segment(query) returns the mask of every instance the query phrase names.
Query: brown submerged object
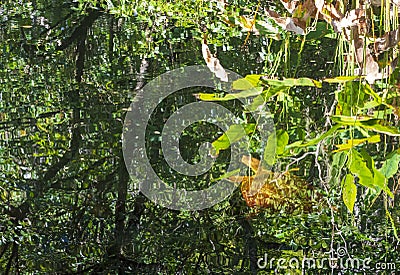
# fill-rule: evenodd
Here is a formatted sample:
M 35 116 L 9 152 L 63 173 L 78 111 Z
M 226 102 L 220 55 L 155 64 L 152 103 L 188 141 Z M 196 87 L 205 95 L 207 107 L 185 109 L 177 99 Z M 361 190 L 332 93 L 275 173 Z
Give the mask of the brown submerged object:
M 241 161 L 249 167 L 255 174 L 251 176 L 233 176 L 227 179 L 233 182 L 241 182 L 241 192 L 244 199 L 249 207 L 267 208 L 274 212 L 278 212 L 282 210 L 287 213 L 300 212 L 311 212 L 316 201 L 314 199 L 315 195 L 316 195 L 312 187 L 303 179 L 288 172 L 279 173 L 266 170 L 260 167 L 260 160 L 247 156 L 243 156 Z

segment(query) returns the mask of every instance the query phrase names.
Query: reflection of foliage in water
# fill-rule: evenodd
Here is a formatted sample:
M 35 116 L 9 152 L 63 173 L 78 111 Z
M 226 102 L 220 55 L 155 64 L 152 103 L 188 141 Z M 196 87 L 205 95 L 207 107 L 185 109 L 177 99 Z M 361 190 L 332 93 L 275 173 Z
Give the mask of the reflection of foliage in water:
M 320 170 L 324 180 L 330 172 L 333 177 L 327 190 L 320 190 L 333 206 L 307 215 L 291 215 L 247 208 L 239 190 L 228 200 L 210 209 L 196 212 L 179 212 L 161 208 L 148 201 L 134 189 L 134 180 L 128 181 L 120 151 L 123 116 L 137 87 L 167 70 L 185 65 L 203 64 L 200 48 L 203 31 L 208 30 L 208 45 L 224 67 L 242 74 L 268 74 L 269 78 L 307 77 L 319 80 L 338 75 L 334 67 L 352 60 L 338 53 L 348 51 L 347 44 L 341 43 L 336 54 L 337 40 L 326 37 L 320 24 L 320 32 L 303 37 L 289 34 L 279 29 L 281 40 L 273 40 L 261 27 L 259 36 L 251 35 L 243 46 L 248 34 L 239 23 L 241 14 L 253 19 L 258 2 L 234 1 L 225 7 L 236 25 L 226 24 L 220 11 L 221 1 L 142 1 L 134 5 L 122 0 L 119 4 L 109 1 L 25 1 L 16 8 L 14 2 L 3 1 L 0 11 L 1 29 L 0 88 L 0 205 L 0 270 L 11 273 L 24 272 L 91 272 L 95 273 L 120 271 L 148 274 L 156 271 L 167 273 L 246 273 L 255 272 L 257 259 L 267 253 L 271 257 L 287 256 L 288 252 L 318 256 L 345 243 L 352 256 L 360 258 L 371 257 L 373 263 L 384 260 L 388 262 L 398 260 L 398 247 L 393 232 L 393 224 L 399 227 L 399 207 L 398 196 L 391 200 L 359 185 L 354 214 L 349 214 L 341 199 L 341 180 L 345 173 L 352 174 L 358 172 L 347 163 L 346 152 L 333 152 L 335 144 L 346 144 L 350 137 L 361 140 L 369 130 L 360 126 L 351 131 L 335 133 L 324 142 L 312 143 L 304 147 L 292 147 L 278 155 L 283 167 L 288 164 L 299 169 L 296 173 L 315 187 L 321 189 Z M 343 84 L 340 91 L 335 84 L 324 83 L 322 89 L 311 87 L 293 87 L 281 90 L 267 101 L 278 130 L 287 132 L 290 144 L 312 140 L 330 129 L 325 113 L 336 114 L 336 105 L 349 114 L 382 116 L 386 118 L 384 126 L 395 126 L 398 110 L 398 68 L 386 82 L 376 82 L 374 89 L 393 109 L 384 104 L 375 105 L 379 98 L 359 83 Z M 398 137 L 379 133 L 381 143 L 364 142 L 359 147 L 367 170 L 379 169 L 384 159 L 388 160 L 383 175 L 390 176 L 388 187 L 395 194 L 398 154 L 388 154 L 398 148 Z M 181 139 L 183 146 L 197 138 L 198 142 L 218 137 L 213 129 L 204 123 L 187 130 Z M 283 14 L 285 10 L 278 1 L 261 1 L 257 17 L 262 21 L 268 21 L 263 12 L 267 7 Z M 397 20 L 384 20 L 381 26 L 378 17 L 374 24 L 377 34 Z M 241 108 L 229 101 L 221 104 L 241 114 Z M 226 151 L 222 151 L 219 159 L 222 169 L 224 162 Z M 155 148 L 151 142 L 152 134 L 149 128 L 150 151 Z M 339 117 L 332 123 L 349 123 Z M 166 167 L 157 165 L 158 155 L 155 151 L 155 167 Z M 221 173 L 216 165 L 214 178 Z M 194 149 L 188 159 L 196 155 Z M 381 8 L 373 7 L 379 13 Z

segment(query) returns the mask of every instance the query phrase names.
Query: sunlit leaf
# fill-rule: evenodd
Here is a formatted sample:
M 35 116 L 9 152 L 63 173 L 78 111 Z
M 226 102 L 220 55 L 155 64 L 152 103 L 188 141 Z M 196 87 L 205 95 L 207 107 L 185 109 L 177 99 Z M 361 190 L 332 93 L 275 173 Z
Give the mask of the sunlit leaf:
M 368 121 L 379 121 L 379 119 L 375 119 L 371 117 L 367 116 L 350 116 L 334 115 L 336 116 L 331 116 L 331 119 L 335 122 L 345 125 L 354 126 L 358 125 L 359 127 L 361 124 L 361 122 Z
M 286 86 L 270 86 L 265 93 L 265 100 L 269 100 L 272 97 L 280 93 L 284 93 L 290 88 Z
M 346 141 L 346 143 L 342 144 L 335 145 L 338 149 L 333 151 L 333 152 L 337 152 L 351 149 L 353 147 L 366 142 L 371 143 L 375 143 L 380 142 L 380 135 L 375 135 L 370 137 L 361 139 L 351 139 Z
M 366 123 L 362 123 L 362 127 L 373 131 L 391 136 L 400 136 L 400 132 L 398 128 L 397 127 L 387 126 L 382 125 L 378 123 L 375 123 L 371 125 Z
M 246 75 L 245 79 L 251 83 L 254 87 L 258 86 L 258 85 L 260 81 L 260 77 L 263 75 L 251 74 L 250 75 Z
M 221 97 L 217 94 L 201 93 L 195 94 L 196 98 L 200 99 L 204 101 L 227 101 L 235 99 L 245 98 L 259 95 L 263 92 L 263 88 L 261 87 L 254 87 L 256 88 L 251 88 L 251 89 L 236 93 L 231 93 L 224 95 L 226 96 Z
M 342 196 L 344 203 L 350 212 L 353 212 L 354 206 L 356 200 L 357 194 L 357 188 L 354 182 L 354 176 L 351 174 L 347 174 L 345 178 L 343 179 L 342 184 Z
M 324 82 L 331 83 L 343 84 L 344 83 L 355 80 L 356 79 L 361 77 L 359 76 L 337 76 L 339 77 L 331 78 L 327 78 L 323 80 Z
M 264 104 L 265 102 L 263 95 L 260 95 L 256 96 L 253 100 L 250 105 L 248 105 L 246 109 L 251 112 L 252 111 L 254 111 Z
M 237 90 L 248 90 L 254 88 L 255 86 L 250 82 L 246 79 L 244 78 L 240 78 L 242 79 L 235 80 L 232 85 L 232 89 Z

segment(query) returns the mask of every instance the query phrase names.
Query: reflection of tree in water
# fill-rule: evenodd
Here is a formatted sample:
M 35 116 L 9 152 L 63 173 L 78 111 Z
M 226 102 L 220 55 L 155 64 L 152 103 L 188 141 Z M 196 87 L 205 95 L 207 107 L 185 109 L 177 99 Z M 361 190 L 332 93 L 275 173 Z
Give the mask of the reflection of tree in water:
M 399 227 L 398 190 L 392 177 L 387 180 L 389 188 L 396 196 L 383 199 L 357 183 L 358 194 L 354 215 L 348 214 L 341 197 L 341 181 L 348 157 L 345 152 L 335 154 L 333 144 L 350 144 L 343 131 L 325 143 L 316 143 L 306 147 L 310 154 L 296 147 L 278 157 L 298 168 L 296 176 L 308 182 L 326 197 L 332 207 L 302 215 L 291 215 L 283 211 L 278 214 L 248 207 L 238 190 L 227 200 L 209 209 L 194 212 L 172 211 L 153 204 L 135 189 L 135 179 L 129 179 L 121 153 L 121 135 L 124 116 L 134 95 L 147 81 L 168 70 L 186 65 L 204 64 L 201 49 L 204 29 L 208 32 L 207 40 L 210 53 L 215 54 L 223 67 L 242 74 L 268 74 L 267 78 L 309 77 L 315 79 L 332 78 L 337 75 L 334 65 L 355 62 L 375 79 L 378 96 L 388 95 L 389 103 L 374 105 L 380 99 L 362 85 L 341 83 L 347 88 L 335 98 L 335 88 L 324 83 L 323 88 L 295 87 L 275 93 L 267 102 L 277 128 L 285 130 L 290 138 L 289 142 L 310 140 L 329 129 L 325 114 L 335 110 L 335 99 L 348 115 L 359 108 L 351 99 L 364 91 L 365 106 L 370 107 L 357 114 L 361 117 L 373 113 L 380 116 L 389 109 L 392 119 L 398 113 L 396 87 L 387 88 L 376 77 L 389 66 L 397 68 L 391 74 L 396 78 L 398 74 L 395 55 L 398 42 L 398 29 L 392 26 L 396 20 L 383 20 L 383 27 L 375 19 L 373 28 L 367 30 L 367 36 L 375 40 L 356 44 L 356 50 L 345 60 L 335 60 L 336 40 L 331 38 L 337 33 L 324 19 L 319 19 L 315 32 L 300 36 L 287 33 L 274 15 L 268 17 L 267 8 L 283 17 L 294 17 L 293 24 L 303 19 L 290 12 L 278 1 L 260 2 L 254 26 L 250 27 L 257 9 L 257 3 L 189 2 L 185 0 L 176 2 L 147 1 L 136 6 L 100 3 L 95 7 L 92 1 L 56 2 L 32 1 L 16 6 L 6 0 L 1 7 L 0 108 L 0 268 L 5 274 L 28 273 L 187 273 L 257 273 L 257 259 L 266 253 L 271 257 L 280 257 L 285 251 L 318 254 L 329 250 L 330 245 L 346 241 L 354 256 L 397 260 L 398 248 L 393 232 L 393 225 Z M 160 107 L 167 111 L 154 113 L 155 121 L 148 129 L 150 158 L 155 168 L 166 177 L 171 176 L 160 154 L 158 139 L 163 115 L 169 116 L 172 106 L 178 107 L 198 99 L 191 95 L 168 98 Z M 221 135 L 218 129 L 205 123 L 199 123 L 188 128 L 181 136 L 182 157 L 192 164 L 198 160 L 197 145 Z M 380 128 L 381 142 L 365 142 L 360 144 L 368 153 L 359 153 L 365 161 L 370 154 L 377 170 L 398 141 L 398 136 L 387 136 L 387 128 Z M 214 170 L 199 182 L 198 188 L 208 184 L 209 177 L 220 177 L 230 150 L 222 150 Z M 362 16 L 342 11 L 341 27 L 362 35 L 363 28 L 343 26 L 345 16 L 359 22 Z M 396 176 L 398 154 L 387 158 L 386 175 Z M 240 116 L 246 117 L 237 101 L 228 101 L 220 103 Z M 329 173 L 332 177 L 328 190 L 321 190 L 320 176 L 325 180 Z M 382 10 L 390 14 L 386 8 L 375 6 L 371 10 L 379 17 Z M 364 129 L 362 124 L 353 139 L 361 139 Z M 191 185 L 194 181 L 181 177 L 183 184 Z M 366 169 L 372 170 L 372 162 L 364 161 Z M 348 11 L 354 10 L 353 4 L 349 0 Z M 348 41 L 344 36 L 342 43 L 346 49 Z M 369 43 L 362 57 L 359 52 Z M 392 219 L 384 219 L 389 211 Z M 392 78 L 387 78 L 389 85 L 393 83 Z M 259 151 L 253 155 L 260 159 Z M 332 15 L 323 11 L 325 17 Z

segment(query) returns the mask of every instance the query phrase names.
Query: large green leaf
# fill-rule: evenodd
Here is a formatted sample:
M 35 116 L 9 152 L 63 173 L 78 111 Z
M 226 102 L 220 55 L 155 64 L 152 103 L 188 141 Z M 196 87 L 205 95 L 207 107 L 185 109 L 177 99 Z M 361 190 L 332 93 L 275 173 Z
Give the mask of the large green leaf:
M 333 28 L 327 23 L 323 21 L 319 22 L 318 21 L 314 30 L 309 32 L 306 36 L 306 39 L 309 40 L 315 40 L 327 36 L 325 35 L 334 34 Z
M 341 172 L 345 169 L 343 169 L 347 161 L 347 156 L 346 152 L 342 152 L 344 151 L 333 154 L 333 158 L 331 168 L 331 177 L 330 181 L 332 184 L 332 186 L 334 186 L 340 182 L 340 178 Z
M 375 168 L 375 162 L 365 149 L 362 149 L 360 153 L 361 153 L 362 158 L 364 159 L 367 166 L 370 171 L 372 171 L 373 177 L 373 183 L 377 191 L 384 190 L 389 196 L 393 198 L 393 194 L 387 186 L 387 181 L 383 174 Z
M 379 121 L 379 119 L 377 119 L 367 116 L 357 116 L 359 117 L 351 116 L 335 115 L 330 118 L 335 122 L 339 123 L 343 125 L 356 126 L 360 126 L 361 124 L 361 122 L 370 121 Z
M 263 94 L 265 93 L 265 101 L 269 100 L 272 97 L 280 93 L 284 93 L 284 92 L 288 91 L 289 87 L 285 86 L 270 86 Z
M 363 128 L 391 136 L 400 136 L 400 132 L 398 128 L 396 127 L 390 126 L 386 126 L 382 125 L 377 122 L 372 123 L 368 122 L 362 122 L 361 125 Z
M 344 203 L 350 212 L 353 212 L 354 206 L 356 200 L 357 194 L 357 188 L 354 182 L 354 176 L 351 174 L 347 174 L 345 178 L 343 179 L 342 184 L 342 196 Z
M 265 100 L 263 94 L 256 96 L 252 101 L 246 108 L 246 110 L 251 112 L 256 110 L 265 103 Z
M 236 93 L 229 93 L 222 97 L 219 96 L 219 94 L 199 93 L 194 95 L 199 99 L 200 99 L 204 101 L 227 101 L 235 99 L 245 98 L 259 95 L 262 93 L 263 89 L 262 87 L 256 87 Z

